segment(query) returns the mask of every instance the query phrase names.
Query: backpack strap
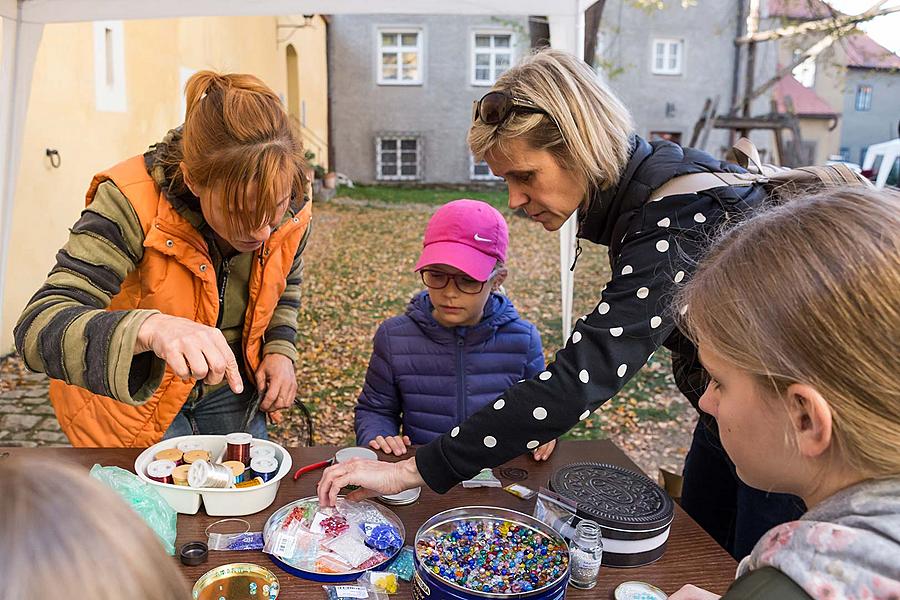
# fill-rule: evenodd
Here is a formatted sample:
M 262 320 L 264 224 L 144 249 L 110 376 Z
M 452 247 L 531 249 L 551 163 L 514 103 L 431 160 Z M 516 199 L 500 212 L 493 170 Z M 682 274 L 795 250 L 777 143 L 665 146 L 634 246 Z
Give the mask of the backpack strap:
M 751 173 L 715 173 L 704 172 L 678 176 L 671 179 L 651 193 L 649 201 L 655 201 L 667 196 L 694 193 L 720 187 L 737 186 L 751 186 L 764 177 L 760 175 Z

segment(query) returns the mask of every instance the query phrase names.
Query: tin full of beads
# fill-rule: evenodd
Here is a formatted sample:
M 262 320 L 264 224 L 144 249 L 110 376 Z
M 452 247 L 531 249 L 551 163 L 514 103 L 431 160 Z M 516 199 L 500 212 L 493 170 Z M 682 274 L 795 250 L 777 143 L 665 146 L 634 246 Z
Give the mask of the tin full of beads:
M 195 488 L 227 488 L 233 486 L 233 473 L 231 469 L 226 466 L 220 464 L 212 463 L 202 460 L 198 460 L 191 465 L 188 475 L 188 482 L 190 487 Z
M 155 460 L 148 465 L 146 474 L 151 479 L 161 483 L 172 484 L 173 480 L 172 475 L 176 467 L 175 461 L 170 460 Z
M 558 600 L 564 598 L 569 577 L 569 552 L 565 542 L 553 529 L 534 518 L 516 511 L 494 507 L 464 507 L 438 513 L 423 524 L 416 535 L 415 548 L 416 575 L 413 580 L 414 597 L 438 600 L 472 600 L 482 598 L 527 598 L 531 600 Z
M 258 457 L 251 460 L 250 468 L 255 477 L 259 477 L 264 481 L 268 481 L 274 477 L 278 470 L 278 462 L 274 458 L 264 457 Z
M 239 432 L 226 435 L 226 448 L 225 461 L 241 461 L 245 466 L 249 466 L 251 458 L 250 454 L 252 435 L 248 433 Z

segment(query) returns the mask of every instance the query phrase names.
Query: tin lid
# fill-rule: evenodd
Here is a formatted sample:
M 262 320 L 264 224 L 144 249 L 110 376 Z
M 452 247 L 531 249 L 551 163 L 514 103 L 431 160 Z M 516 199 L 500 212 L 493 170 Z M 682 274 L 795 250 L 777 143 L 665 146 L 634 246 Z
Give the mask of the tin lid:
M 240 432 L 235 432 L 225 436 L 225 440 L 227 444 L 236 445 L 241 445 L 250 444 L 252 440 L 252 436 L 250 433 Z
M 421 487 L 416 487 L 399 493 L 397 494 L 380 496 L 379 499 L 386 504 L 393 505 L 406 505 L 414 503 L 421 496 Z
M 645 476 L 621 467 L 608 464 L 584 462 L 570 464 L 555 472 L 550 479 L 550 488 L 555 492 L 578 503 L 578 516 L 596 521 L 602 528 L 625 530 L 632 532 L 651 532 L 668 526 L 674 517 L 674 503 L 662 488 Z
M 179 553 L 182 564 L 189 566 L 195 566 L 204 563 L 208 560 L 208 547 L 206 543 L 199 541 L 185 543 L 181 548 Z
M 628 581 L 621 584 L 615 589 L 614 596 L 615 600 L 665 600 L 669 597 L 660 589 L 644 582 L 636 581 Z

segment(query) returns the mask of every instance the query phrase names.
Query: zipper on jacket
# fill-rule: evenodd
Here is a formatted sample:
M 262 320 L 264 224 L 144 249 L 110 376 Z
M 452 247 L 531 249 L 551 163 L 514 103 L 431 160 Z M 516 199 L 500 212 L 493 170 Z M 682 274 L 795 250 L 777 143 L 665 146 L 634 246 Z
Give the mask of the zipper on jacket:
M 230 271 L 230 258 L 223 258 L 221 265 L 221 272 L 217 282 L 219 287 L 219 307 L 216 324 L 216 328 L 220 327 L 224 312 L 223 308 L 227 284 Z
M 457 371 L 458 375 L 457 382 L 457 391 L 458 413 L 460 416 L 460 422 L 466 420 L 468 416 L 466 411 L 465 392 L 465 379 L 463 355 L 463 350 L 465 342 L 465 338 L 457 333 Z

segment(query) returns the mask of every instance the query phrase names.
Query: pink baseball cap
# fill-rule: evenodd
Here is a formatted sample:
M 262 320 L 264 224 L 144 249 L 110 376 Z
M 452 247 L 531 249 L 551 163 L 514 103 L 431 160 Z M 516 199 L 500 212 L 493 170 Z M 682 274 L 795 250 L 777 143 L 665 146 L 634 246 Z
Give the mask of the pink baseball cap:
M 414 268 L 415 272 L 430 265 L 443 264 L 457 268 L 478 281 L 487 281 L 499 260 L 505 262 L 508 245 L 508 228 L 503 216 L 489 204 L 472 199 L 460 199 L 445 204 L 436 211 L 427 225 L 423 242 L 423 250 Z

